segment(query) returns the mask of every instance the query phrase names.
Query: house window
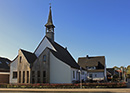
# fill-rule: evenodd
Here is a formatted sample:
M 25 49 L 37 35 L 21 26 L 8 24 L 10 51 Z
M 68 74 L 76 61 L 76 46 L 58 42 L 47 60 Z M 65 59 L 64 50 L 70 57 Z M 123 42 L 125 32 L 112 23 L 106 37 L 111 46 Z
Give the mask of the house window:
M 16 79 L 17 77 L 17 72 L 13 72 L 13 79 Z
M 46 55 L 43 55 L 43 62 L 46 62 Z
M 89 74 L 89 77 L 92 78 L 92 74 Z
M 21 55 L 19 61 L 21 64 L 22 59 Z
M 25 83 L 25 71 L 23 71 L 23 83 Z
M 19 71 L 19 83 L 21 83 L 21 71 Z
M 29 83 L 29 71 L 27 71 L 27 83 Z
M 89 70 L 93 70 L 97 68 L 95 67 L 88 67 Z
M 84 72 L 82 72 L 82 75 L 84 75 Z
M 40 71 L 37 71 L 37 77 L 40 77 Z
M 1 64 L 2 64 L 1 60 L 0 63 Z
M 97 74 L 95 74 L 95 77 L 97 77 Z
M 75 71 L 73 71 L 73 77 L 75 80 Z

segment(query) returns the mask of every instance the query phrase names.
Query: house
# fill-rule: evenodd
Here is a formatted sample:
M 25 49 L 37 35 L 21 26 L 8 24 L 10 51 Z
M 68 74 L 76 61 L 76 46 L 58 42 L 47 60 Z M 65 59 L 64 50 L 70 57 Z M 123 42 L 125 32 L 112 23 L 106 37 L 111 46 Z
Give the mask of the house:
M 88 80 L 98 81 L 107 80 L 106 73 L 106 67 L 105 60 L 105 56 L 102 56 L 90 57 L 87 55 L 86 57 L 82 57 L 78 58 L 78 64 L 83 68 L 87 70 L 87 80 Z
M 126 67 L 121 66 L 121 67 L 114 66 L 113 68 L 117 71 L 118 71 L 120 80 L 121 81 L 127 82 L 126 81 L 127 74 L 126 76 L 127 73 L 127 71 Z
M 10 71 L 9 64 L 11 61 L 10 60 L 6 58 L 0 57 L 0 83 L 9 83 L 9 77 Z
M 127 67 L 127 72 L 126 70 L 127 76 L 127 78 L 130 78 L 130 65 L 128 66 Z
M 65 48 L 56 42 L 55 43 L 54 34 L 54 29 L 55 27 L 52 20 L 52 17 L 51 6 L 50 9 L 47 23 L 45 24 L 46 30 L 46 34 L 45 36 L 40 43 L 33 53 L 26 50 L 20 49 L 17 56 L 12 62 L 10 65 L 10 83 L 71 83 L 74 81 L 80 80 L 80 71 L 79 73 L 80 67 L 76 62 L 67 49 L 68 48 Z M 84 77 L 85 73 L 81 76 Z
M 113 68 L 108 68 L 106 69 L 107 73 L 107 79 L 108 81 L 113 81 L 114 79 L 115 78 L 119 78 L 119 72 Z M 113 80 L 112 80 L 112 79 L 113 79 Z

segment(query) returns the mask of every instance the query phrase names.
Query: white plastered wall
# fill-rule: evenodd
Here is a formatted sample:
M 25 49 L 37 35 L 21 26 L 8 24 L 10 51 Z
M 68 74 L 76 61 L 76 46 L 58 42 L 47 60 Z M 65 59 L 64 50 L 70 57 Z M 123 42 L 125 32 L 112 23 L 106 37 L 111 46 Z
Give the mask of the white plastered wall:
M 12 83 L 17 83 L 17 78 L 15 79 L 13 79 L 13 72 L 16 71 L 17 73 L 18 60 L 18 56 L 10 65 L 10 80 L 9 78 L 11 84 Z
M 38 47 L 35 52 L 34 52 L 37 57 L 43 52 L 46 47 L 53 49 L 55 52 L 56 50 L 55 49 L 46 37 L 42 40 L 42 41 Z
M 92 75 L 93 78 L 91 79 L 96 80 L 104 80 L 104 72 L 88 72 L 88 76 L 87 76 L 89 80 L 89 74 L 93 74 Z M 96 75 L 96 76 L 95 77 L 95 75 Z
M 58 59 L 50 52 L 50 83 L 71 83 L 72 82 L 71 77 L 71 67 L 60 60 Z

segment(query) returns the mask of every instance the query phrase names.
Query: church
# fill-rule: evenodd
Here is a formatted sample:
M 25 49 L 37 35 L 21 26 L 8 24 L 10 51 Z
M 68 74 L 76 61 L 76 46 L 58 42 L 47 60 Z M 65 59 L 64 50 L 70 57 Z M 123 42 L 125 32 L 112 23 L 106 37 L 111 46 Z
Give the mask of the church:
M 54 29 L 55 27 L 53 23 L 52 18 L 51 5 L 50 7 L 49 14 L 47 23 L 45 24 L 46 30 L 46 34 L 34 52 L 32 53 L 28 51 L 21 49 L 19 49 L 17 57 L 10 63 L 10 83 L 51 83 L 49 84 L 58 83 L 63 83 L 61 84 L 68 83 L 72 83 L 81 79 L 81 77 L 82 75 L 82 79 L 86 79 L 85 78 L 87 74 L 87 71 L 83 70 L 84 73 L 81 75 L 80 68 L 80 67 L 76 62 L 67 49 L 55 42 L 54 35 Z

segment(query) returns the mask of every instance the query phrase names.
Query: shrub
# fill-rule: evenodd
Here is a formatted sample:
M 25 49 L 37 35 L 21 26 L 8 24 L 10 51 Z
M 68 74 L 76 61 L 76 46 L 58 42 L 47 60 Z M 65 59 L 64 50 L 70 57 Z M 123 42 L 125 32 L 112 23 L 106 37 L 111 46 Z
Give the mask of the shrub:
M 38 84 L 40 83 L 36 84 L 2 84 L 1 82 L 0 87 L 1 88 L 80 88 L 80 83 L 72 84 Z M 82 83 L 82 88 L 119 88 L 126 87 L 126 83 Z

